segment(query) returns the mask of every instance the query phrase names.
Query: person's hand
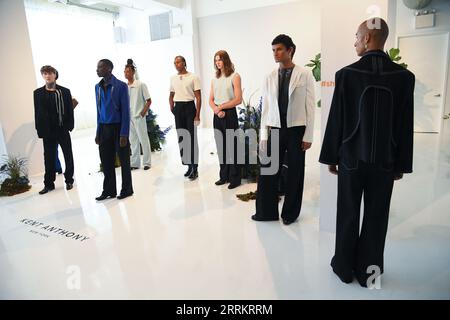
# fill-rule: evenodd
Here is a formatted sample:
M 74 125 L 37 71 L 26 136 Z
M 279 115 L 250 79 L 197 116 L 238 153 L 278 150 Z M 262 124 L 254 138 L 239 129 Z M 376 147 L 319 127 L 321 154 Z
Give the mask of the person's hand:
M 98 146 L 100 143 L 100 137 L 96 136 L 95 138 L 95 142 Z
M 170 110 L 173 115 L 174 113 L 174 107 L 170 107 Z
M 395 173 L 394 176 L 394 181 L 397 181 L 402 179 L 403 177 L 403 173 Z
M 221 111 L 222 110 L 218 107 L 220 106 L 215 106 L 213 110 L 214 112 L 214 114 L 218 115 Z
M 337 165 L 329 165 L 328 168 L 330 173 L 335 174 L 333 175 L 338 175 L 338 169 Z
M 220 118 L 224 118 L 226 114 L 225 113 L 224 111 L 221 111 L 216 115 Z
M 200 124 L 200 116 L 196 116 L 194 119 L 194 124 L 195 126 L 199 126 Z
M 144 110 L 142 111 L 141 111 L 140 115 L 142 118 L 146 117 L 146 113 L 147 114 Z
M 73 108 L 74 110 L 79 103 L 75 98 L 72 98 L 72 102 Z
M 128 137 L 122 136 L 120 138 L 120 147 L 123 148 L 127 146 L 128 141 Z
M 311 148 L 312 144 L 313 143 L 306 142 L 302 142 L 302 151 L 305 151 Z

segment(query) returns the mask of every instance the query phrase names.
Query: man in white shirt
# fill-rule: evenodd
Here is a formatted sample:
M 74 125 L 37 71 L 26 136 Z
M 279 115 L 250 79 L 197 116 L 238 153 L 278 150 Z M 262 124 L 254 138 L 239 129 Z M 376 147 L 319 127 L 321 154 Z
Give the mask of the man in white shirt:
M 181 156 L 183 164 L 188 166 L 188 169 L 184 176 L 193 181 L 198 178 L 198 153 L 199 153 L 196 128 L 200 122 L 201 100 L 201 87 L 199 78 L 195 74 L 191 73 L 186 70 L 186 59 L 180 55 L 175 58 L 174 64 L 178 74 L 171 78 L 169 103 L 171 112 L 174 114 Z
M 279 219 L 278 204 L 278 182 L 284 157 L 287 151 L 287 163 L 288 167 L 287 178 L 285 182 L 285 197 L 281 215 L 284 224 L 288 225 L 296 221 L 300 213 L 302 200 L 304 180 L 305 152 L 312 146 L 315 104 L 313 75 L 310 71 L 294 64 L 292 60 L 295 53 L 296 47 L 291 38 L 286 35 L 279 35 L 272 41 L 272 47 L 275 60 L 279 64 L 279 68 L 275 70 L 265 78 L 263 89 L 263 99 L 261 120 L 260 145 L 260 155 L 262 160 L 266 150 L 276 154 L 269 154 L 270 165 L 261 161 L 261 172 L 258 182 L 258 188 L 256 204 L 256 213 L 251 218 L 256 221 L 275 221 Z M 275 167 L 275 172 L 267 173 L 267 167 Z
M 139 168 L 141 163 L 140 154 L 140 146 L 142 146 L 144 170 L 149 170 L 151 167 L 151 149 L 146 120 L 146 116 L 152 102 L 146 84 L 136 79 L 135 78 L 136 69 L 131 59 L 129 59 L 124 72 L 125 77 L 128 81 L 129 94 L 130 98 L 130 141 L 132 154 L 130 159 L 131 165 L 131 170 L 135 170 Z

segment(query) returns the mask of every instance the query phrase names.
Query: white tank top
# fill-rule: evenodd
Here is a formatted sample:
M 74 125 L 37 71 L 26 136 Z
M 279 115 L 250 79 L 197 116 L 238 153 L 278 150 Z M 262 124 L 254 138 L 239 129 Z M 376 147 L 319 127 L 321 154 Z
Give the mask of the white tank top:
M 235 98 L 234 91 L 233 80 L 236 74 L 235 72 L 228 77 L 226 77 L 223 75 L 219 78 L 213 78 L 214 100 L 215 104 L 218 105 L 222 104 L 234 99 Z

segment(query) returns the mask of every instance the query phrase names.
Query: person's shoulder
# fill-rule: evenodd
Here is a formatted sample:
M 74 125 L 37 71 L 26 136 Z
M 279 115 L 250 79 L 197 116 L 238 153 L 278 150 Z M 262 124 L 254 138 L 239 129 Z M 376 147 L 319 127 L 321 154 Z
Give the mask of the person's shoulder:
M 294 70 L 298 70 L 296 71 L 303 74 L 310 74 L 311 72 L 311 70 L 304 67 L 296 64 L 294 68 Z
M 38 94 L 44 92 L 45 86 L 41 87 L 40 87 L 34 90 L 33 92 L 34 94 Z
M 116 78 L 116 84 L 122 88 L 127 88 L 128 90 L 128 84 L 125 82 Z
M 65 92 L 70 92 L 70 89 L 67 88 L 63 86 L 59 85 L 57 85 L 57 88 L 62 91 Z
M 274 69 L 268 73 L 265 74 L 264 79 L 267 80 L 271 78 L 271 77 L 278 76 L 278 70 L 280 69 L 276 68 Z

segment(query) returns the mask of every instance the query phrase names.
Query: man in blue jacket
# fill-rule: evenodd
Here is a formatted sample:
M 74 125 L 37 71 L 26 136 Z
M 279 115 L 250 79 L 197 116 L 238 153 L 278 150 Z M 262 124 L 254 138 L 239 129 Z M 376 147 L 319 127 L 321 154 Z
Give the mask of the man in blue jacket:
M 122 181 L 122 189 L 117 199 L 125 199 L 133 194 L 132 182 L 130 164 L 130 145 L 129 140 L 130 112 L 128 88 L 127 84 L 117 79 L 112 73 L 114 67 L 112 62 L 107 59 L 103 59 L 98 62 L 97 71 L 97 75 L 103 79 L 95 86 L 96 101 L 97 107 L 97 129 L 95 141 L 99 146 L 100 157 L 104 175 L 103 192 L 96 200 L 100 201 L 117 196 L 115 169 L 115 158 L 117 153 L 119 157 L 121 165 Z

